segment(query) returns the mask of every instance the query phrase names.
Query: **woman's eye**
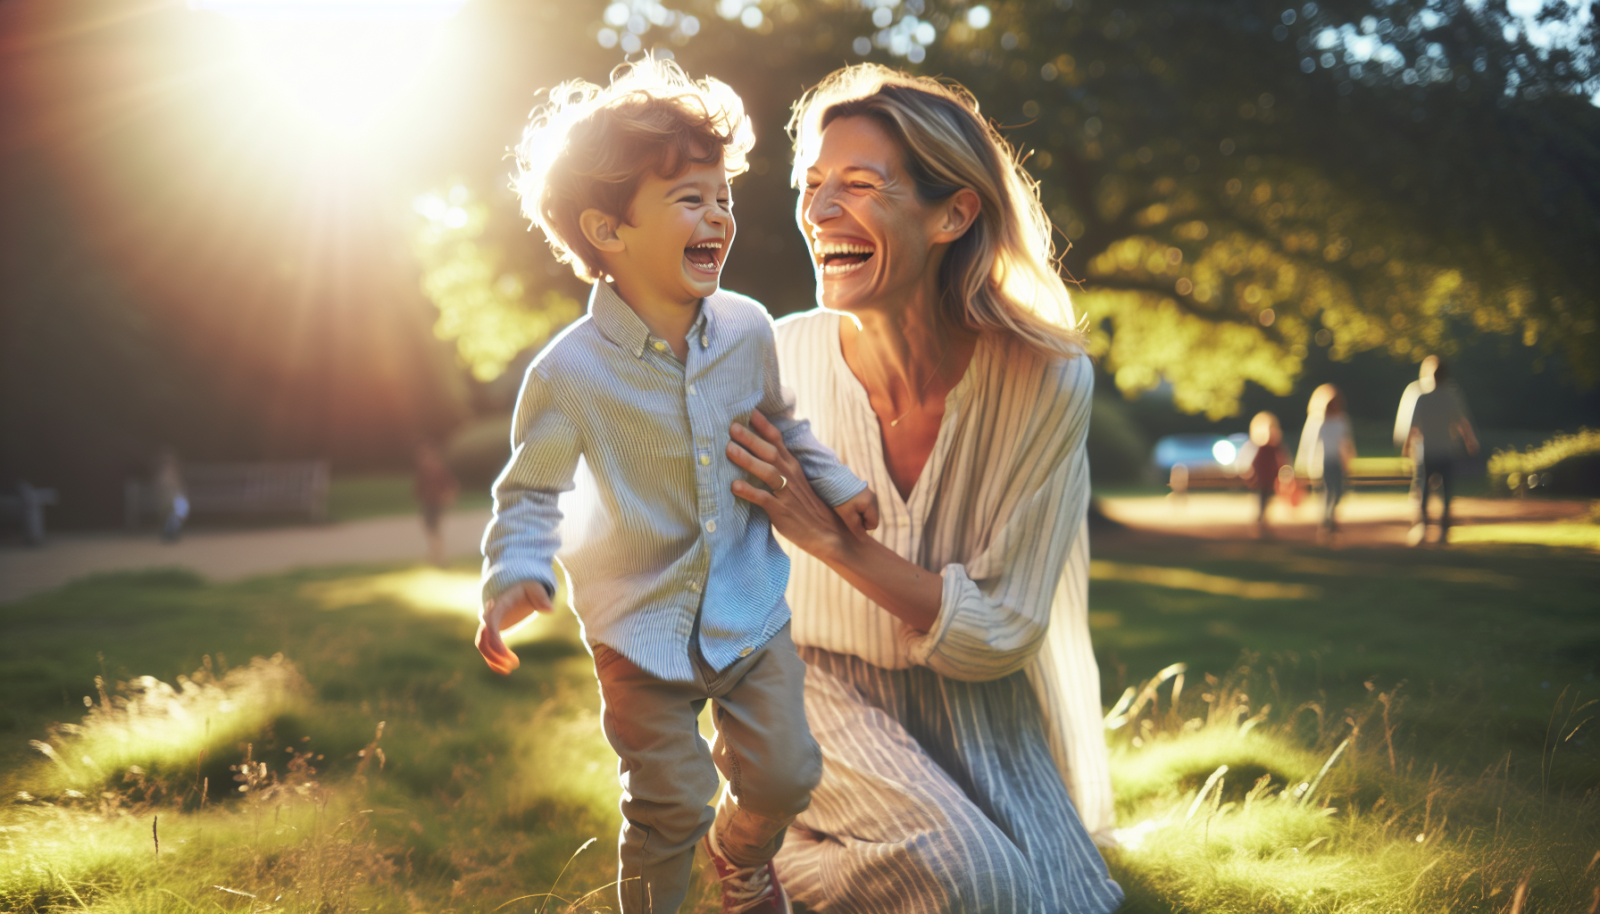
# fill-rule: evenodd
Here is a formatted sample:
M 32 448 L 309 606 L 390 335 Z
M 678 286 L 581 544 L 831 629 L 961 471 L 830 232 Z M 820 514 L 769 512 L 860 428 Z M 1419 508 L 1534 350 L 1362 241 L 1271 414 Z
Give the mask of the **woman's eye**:
M 690 195 L 682 198 L 677 202 L 684 203 L 688 203 L 698 205 L 702 202 L 703 198 L 698 195 Z
M 867 182 L 851 182 L 848 186 L 854 189 L 871 189 L 872 185 Z

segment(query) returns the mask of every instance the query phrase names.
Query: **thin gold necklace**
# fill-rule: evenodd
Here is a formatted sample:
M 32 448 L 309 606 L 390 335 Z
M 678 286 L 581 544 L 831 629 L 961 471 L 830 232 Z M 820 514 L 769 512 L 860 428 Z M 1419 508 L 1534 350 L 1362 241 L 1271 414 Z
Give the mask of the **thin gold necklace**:
M 938 377 L 939 372 L 948 357 L 951 347 L 947 347 L 933 371 L 917 392 L 910 406 L 897 417 L 889 422 L 890 428 L 894 427 L 920 405 L 922 396 L 931 384 L 934 378 Z

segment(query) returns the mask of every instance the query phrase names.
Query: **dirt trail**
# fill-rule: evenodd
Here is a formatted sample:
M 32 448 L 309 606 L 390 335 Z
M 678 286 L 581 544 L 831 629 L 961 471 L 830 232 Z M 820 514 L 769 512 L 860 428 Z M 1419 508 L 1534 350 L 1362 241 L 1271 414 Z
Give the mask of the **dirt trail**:
M 151 534 L 54 534 L 44 547 L 0 546 L 0 603 L 6 603 L 98 572 L 161 567 L 186 567 L 214 580 L 232 580 L 315 565 L 424 559 L 426 546 L 418 517 L 409 515 L 342 523 L 257 530 L 197 531 L 168 546 Z M 1255 540 L 1254 497 L 1245 493 L 1197 493 L 1180 503 L 1164 496 L 1106 498 L 1101 501 L 1107 516 L 1132 528 L 1195 538 Z M 1357 493 L 1341 506 L 1342 531 L 1334 546 L 1402 546 L 1410 527 L 1412 507 L 1404 493 Z M 1547 523 L 1581 517 L 1590 510 L 1587 502 L 1571 501 L 1459 498 L 1452 511 L 1459 527 L 1488 524 Z M 1284 542 L 1316 542 L 1321 508 L 1319 499 L 1309 498 L 1296 508 L 1277 503 L 1271 513 L 1276 538 Z M 489 511 L 481 509 L 454 512 L 444 519 L 447 553 L 453 558 L 476 555 Z
M 162 544 L 154 534 L 52 534 L 44 547 L 0 546 L 0 605 L 90 574 L 110 571 L 163 567 L 187 568 L 213 580 L 232 580 L 315 565 L 424 559 L 427 549 L 420 521 L 414 514 L 332 524 L 249 530 L 195 530 L 173 544 Z M 490 513 L 487 509 L 455 511 L 444 519 L 443 528 L 448 556 L 453 558 L 475 555 Z
M 1115 497 L 1100 500 L 1105 514 L 1113 520 L 1133 528 L 1204 539 L 1257 539 L 1255 494 L 1241 493 L 1197 493 L 1180 500 L 1169 496 Z M 1414 521 L 1414 507 L 1406 493 L 1358 492 L 1347 495 L 1338 512 L 1341 529 L 1333 546 L 1404 546 Z M 1591 505 L 1585 501 L 1462 497 L 1452 501 L 1452 521 L 1457 530 L 1488 525 L 1543 524 L 1574 520 L 1588 514 Z M 1321 497 L 1311 496 L 1296 507 L 1276 498 L 1267 516 L 1275 538 L 1287 542 L 1318 542 L 1323 507 Z M 1430 539 L 1437 535 L 1437 528 L 1429 530 Z

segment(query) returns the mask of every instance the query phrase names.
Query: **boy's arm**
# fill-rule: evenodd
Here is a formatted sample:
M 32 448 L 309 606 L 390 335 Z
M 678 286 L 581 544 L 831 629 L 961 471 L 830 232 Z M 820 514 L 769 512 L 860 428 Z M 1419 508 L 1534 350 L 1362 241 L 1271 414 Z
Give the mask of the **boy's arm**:
M 561 543 L 557 530 L 562 516 L 557 503 L 560 494 L 573 488 L 573 480 L 581 449 L 579 429 L 552 401 L 550 389 L 535 367 L 525 379 L 513 420 L 511 437 L 512 457 L 494 484 L 494 509 L 483 542 L 482 605 L 492 606 L 496 598 L 524 582 L 537 582 L 551 596 L 557 589 L 552 564 Z
M 786 446 L 799 462 L 816 495 L 831 507 L 838 508 L 867 489 L 867 485 L 840 462 L 836 454 L 820 442 L 811 431 L 809 421 L 794 416 L 795 399 L 792 391 L 781 382 L 772 325 L 769 321 L 764 329 L 763 348 L 763 396 L 756 408 L 779 430 Z M 737 420 L 749 425 L 749 416 L 738 416 Z

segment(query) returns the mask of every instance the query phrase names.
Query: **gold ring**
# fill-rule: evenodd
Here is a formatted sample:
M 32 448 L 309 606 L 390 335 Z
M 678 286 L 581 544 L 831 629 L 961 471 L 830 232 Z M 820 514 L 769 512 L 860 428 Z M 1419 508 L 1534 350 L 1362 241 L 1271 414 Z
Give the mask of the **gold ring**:
M 780 483 L 776 487 L 771 489 L 772 494 L 776 494 L 784 490 L 788 483 L 787 477 L 780 473 L 779 475 Z

